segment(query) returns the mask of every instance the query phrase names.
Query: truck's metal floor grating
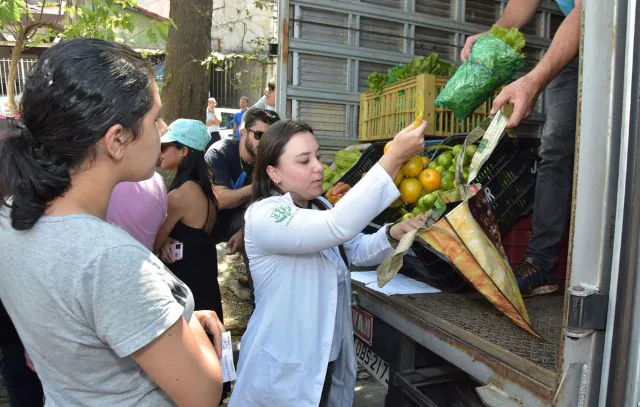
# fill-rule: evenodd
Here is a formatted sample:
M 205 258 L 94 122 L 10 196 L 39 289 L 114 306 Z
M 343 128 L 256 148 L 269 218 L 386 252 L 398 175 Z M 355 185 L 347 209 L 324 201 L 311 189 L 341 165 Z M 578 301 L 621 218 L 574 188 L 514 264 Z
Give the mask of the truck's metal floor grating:
M 525 299 L 525 303 L 533 326 L 543 337 L 546 341 L 539 340 L 514 324 L 489 302 L 478 294 L 458 294 L 440 293 L 426 295 L 406 296 L 406 301 L 419 309 L 428 310 L 429 313 L 528 360 L 544 368 L 555 371 L 558 358 L 562 328 L 564 295 L 551 295 L 541 296 Z

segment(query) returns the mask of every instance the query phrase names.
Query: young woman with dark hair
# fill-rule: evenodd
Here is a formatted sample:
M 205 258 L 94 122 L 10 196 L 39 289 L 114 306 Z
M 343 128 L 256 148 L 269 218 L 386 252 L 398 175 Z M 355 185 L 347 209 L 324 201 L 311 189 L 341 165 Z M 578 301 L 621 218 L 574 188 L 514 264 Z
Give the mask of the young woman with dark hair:
M 168 272 L 162 263 L 130 235 L 105 221 L 108 202 L 114 186 L 123 181 L 147 180 L 153 173 L 160 148 L 160 139 L 157 124 L 162 105 L 152 71 L 142 56 L 125 46 L 93 39 L 79 39 L 61 43 L 43 52 L 27 81 L 22 100 L 22 120 L 0 147 L 0 296 L 43 383 L 47 406 L 83 405 L 116 406 L 218 405 L 221 393 L 221 371 L 216 353 L 203 327 L 219 338 L 222 325 L 213 311 L 194 311 L 193 298 L 187 286 Z
M 158 233 L 155 246 L 156 250 L 160 250 L 161 258 L 172 272 L 190 287 L 195 299 L 196 308 L 214 310 L 223 320 L 221 297 L 217 277 L 217 258 L 216 249 L 211 233 L 217 218 L 218 206 L 213 190 L 212 176 L 204 159 L 204 153 L 211 136 L 201 121 L 185 119 L 178 119 L 171 124 L 167 132 L 161 139 L 162 147 L 160 158 L 161 167 L 176 172 L 168 196 L 168 215 Z M 181 255 L 175 259 L 173 247 L 180 247 Z
M 392 245 L 407 232 L 423 225 L 424 217 L 386 226 L 370 236 L 360 233 L 373 218 L 400 196 L 393 179 L 407 159 L 422 151 L 425 124 L 404 129 L 394 139 L 389 150 L 345 196 L 333 207 L 321 197 L 323 173 L 319 146 L 310 127 L 302 122 L 286 120 L 273 124 L 261 138 L 255 165 L 252 187 L 254 201 L 245 213 L 245 245 L 254 284 L 256 307 L 243 337 L 238 368 L 239 376 L 233 391 L 230 406 L 350 406 L 353 402 L 355 379 L 355 356 L 351 318 L 349 262 L 363 267 L 380 264 L 393 250 Z

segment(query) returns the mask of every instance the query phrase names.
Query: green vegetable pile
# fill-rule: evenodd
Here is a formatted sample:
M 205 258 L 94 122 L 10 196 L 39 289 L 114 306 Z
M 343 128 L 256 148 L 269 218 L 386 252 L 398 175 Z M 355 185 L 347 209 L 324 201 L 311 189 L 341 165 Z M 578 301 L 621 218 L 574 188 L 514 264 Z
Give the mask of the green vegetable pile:
M 435 104 L 439 107 L 446 107 L 452 110 L 460 119 L 464 119 L 486 100 L 492 96 L 496 89 L 512 78 L 523 65 L 524 55 L 520 52 L 525 45 L 524 35 L 515 28 L 502 28 L 494 25 L 489 33 L 480 37 L 474 44 L 468 61 L 461 65 L 435 100 Z
M 439 54 L 434 52 L 426 57 L 422 56 L 414 57 L 411 61 L 406 64 L 398 65 L 388 70 L 387 74 L 376 72 L 371 73 L 368 77 L 368 86 L 370 91 L 380 93 L 385 87 L 408 78 L 422 74 L 427 74 L 443 76 L 450 76 L 454 70 L 454 65 L 447 62 L 442 59 Z
M 335 169 L 323 163 L 324 170 L 323 181 L 323 191 L 327 191 L 332 186 L 339 181 L 346 172 L 355 165 L 361 156 L 361 152 L 356 150 L 341 150 L 336 152 L 334 164 Z

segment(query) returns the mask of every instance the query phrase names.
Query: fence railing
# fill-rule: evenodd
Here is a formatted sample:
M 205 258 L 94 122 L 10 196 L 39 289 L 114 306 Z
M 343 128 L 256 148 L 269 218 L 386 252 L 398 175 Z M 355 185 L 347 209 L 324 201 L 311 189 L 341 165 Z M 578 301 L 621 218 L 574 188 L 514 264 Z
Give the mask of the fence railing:
M 223 65 L 217 66 L 210 70 L 210 96 L 216 97 L 218 107 L 231 108 L 237 108 L 241 96 L 245 96 L 249 98 L 249 104 L 252 105 L 261 98 L 268 79 L 266 79 L 266 66 L 257 61 L 253 61 L 237 60 L 230 68 Z
M 240 96 L 248 96 L 251 104 L 255 103 L 262 95 L 267 80 L 266 75 L 267 67 L 256 61 L 238 61 L 229 69 L 212 69 L 210 73 L 210 96 L 216 97 L 219 107 L 237 107 Z M 19 95 L 23 92 L 25 83 L 31 69 L 37 62 L 37 58 L 20 58 L 15 83 L 15 94 Z M 11 58 L 0 58 L 0 96 L 6 96 L 10 63 Z M 157 60 L 150 60 L 156 69 L 157 80 L 161 81 L 164 71 L 162 58 Z
M 21 58 L 18 63 L 17 70 L 17 74 L 15 82 L 15 95 L 22 94 L 26 80 L 26 79 L 32 67 L 38 60 L 34 58 Z M 0 96 L 7 96 L 7 88 L 10 64 L 12 60 L 9 58 L 0 58 Z

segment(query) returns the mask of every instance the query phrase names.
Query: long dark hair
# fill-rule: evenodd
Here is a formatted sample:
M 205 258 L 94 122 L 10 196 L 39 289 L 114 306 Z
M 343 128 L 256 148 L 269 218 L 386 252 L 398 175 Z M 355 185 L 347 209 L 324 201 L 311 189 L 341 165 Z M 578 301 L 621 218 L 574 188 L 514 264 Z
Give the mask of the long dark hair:
M 186 148 L 188 151 L 187 155 L 183 157 L 176 171 L 176 173 L 169 189 L 173 190 L 178 188 L 188 181 L 192 181 L 198 184 L 205 195 L 217 210 L 218 208 L 218 203 L 213 192 L 213 183 L 214 179 L 213 174 L 207 165 L 205 159 L 205 152 L 193 149 L 178 142 L 174 142 L 175 146 L 179 149 Z
M 258 149 L 254 169 L 252 185 L 252 200 L 256 201 L 263 199 L 272 195 L 274 191 L 281 193 L 280 189 L 271 180 L 267 173 L 268 166 L 277 166 L 285 146 L 294 135 L 298 133 L 305 132 L 313 133 L 312 128 L 304 122 L 295 120 L 281 120 L 272 125 L 262 137 Z
M 0 146 L 0 206 L 11 206 L 11 226 L 18 230 L 28 230 L 38 221 L 51 201 L 65 193 L 69 189 L 71 181 L 70 172 L 89 159 L 93 159 L 95 146 L 111 126 L 118 124 L 131 131 L 136 139 L 143 118 L 151 109 L 153 102 L 152 90 L 153 76 L 151 67 L 140 55 L 127 46 L 94 39 L 78 39 L 63 42 L 49 49 L 42 54 L 27 80 L 22 100 L 22 118 Z

